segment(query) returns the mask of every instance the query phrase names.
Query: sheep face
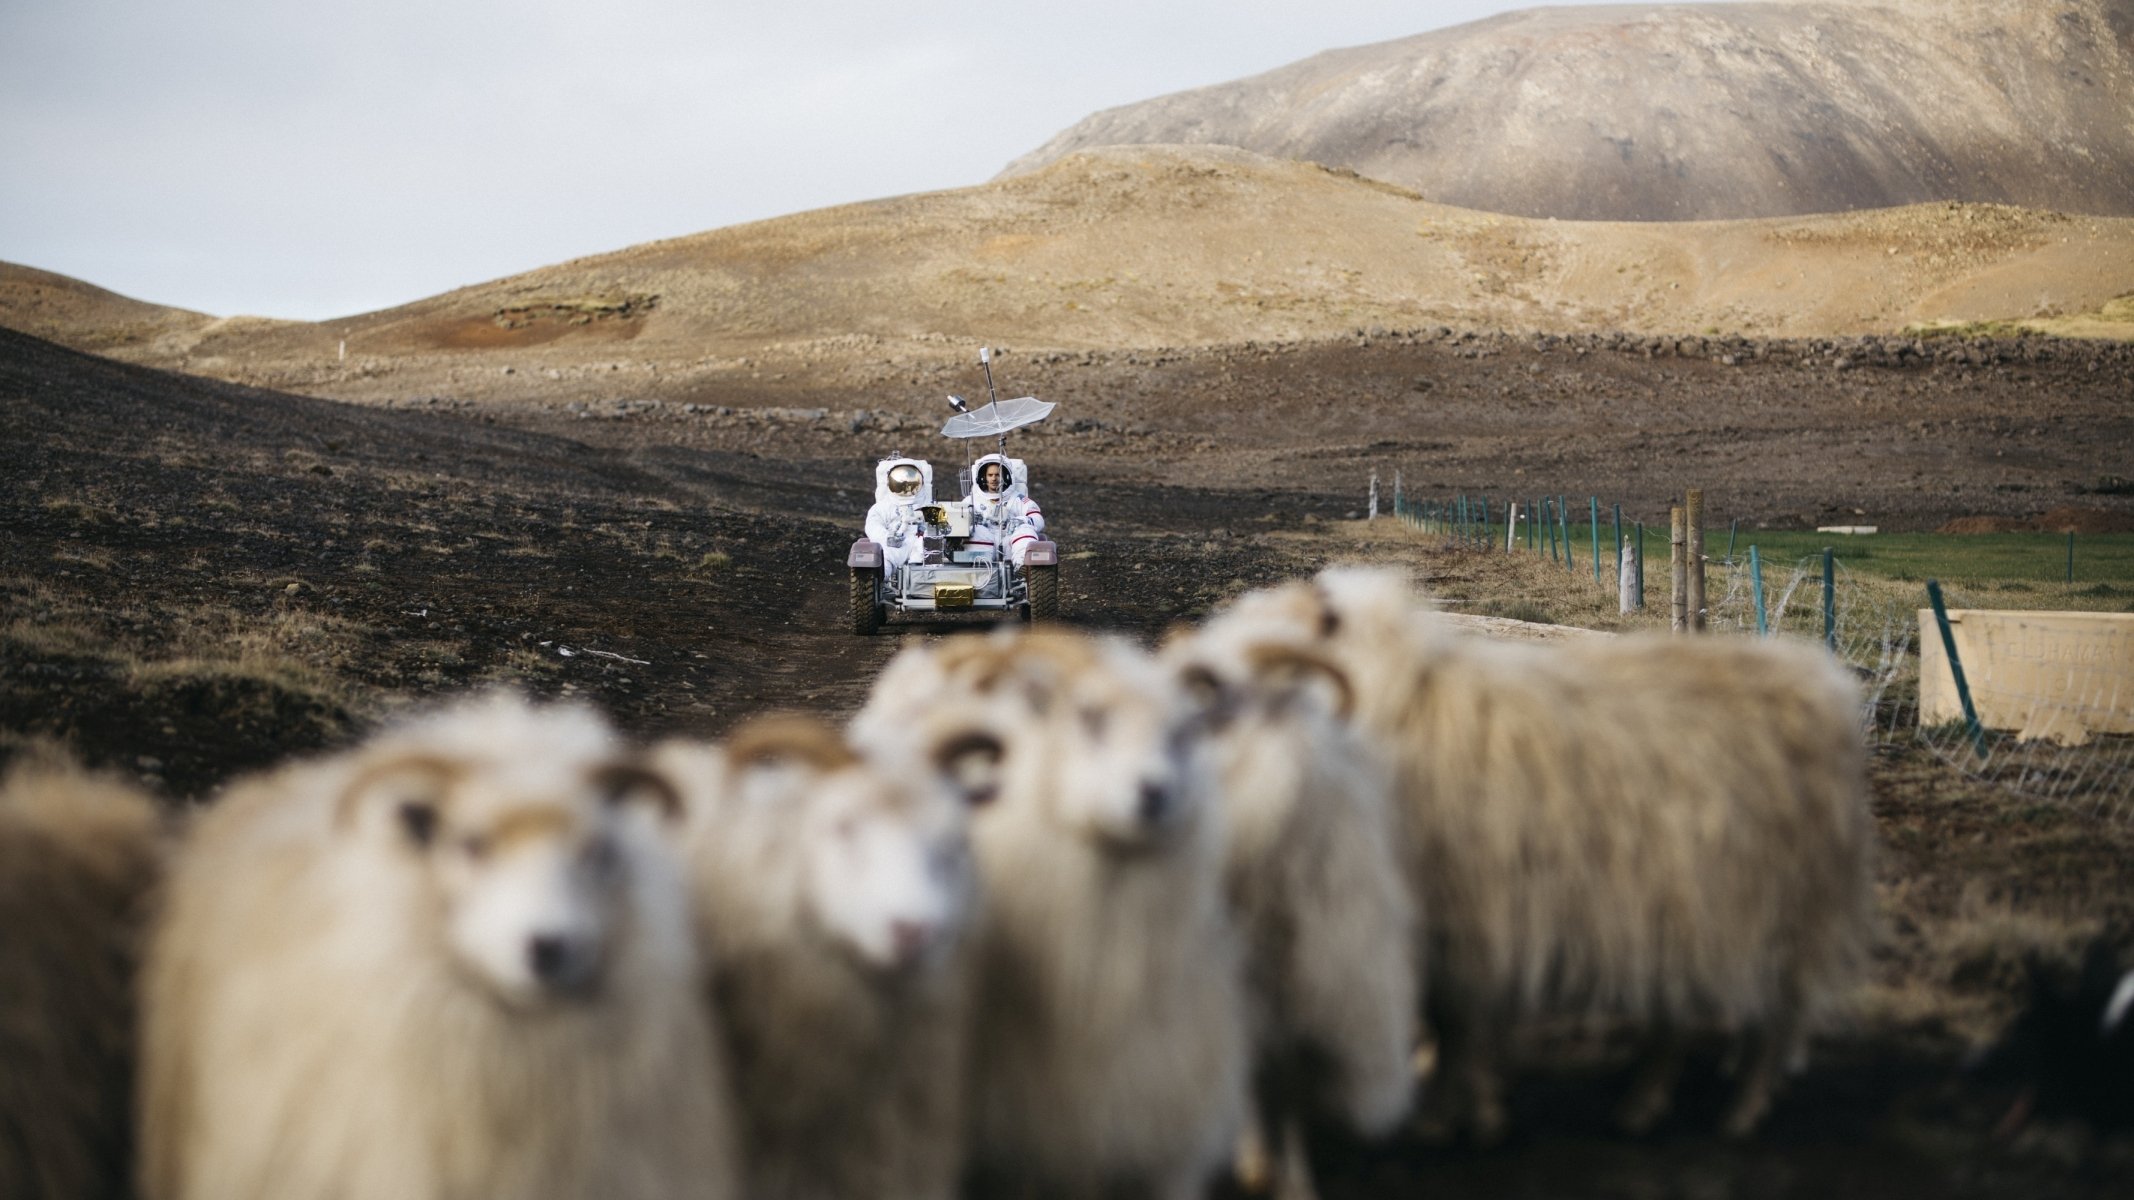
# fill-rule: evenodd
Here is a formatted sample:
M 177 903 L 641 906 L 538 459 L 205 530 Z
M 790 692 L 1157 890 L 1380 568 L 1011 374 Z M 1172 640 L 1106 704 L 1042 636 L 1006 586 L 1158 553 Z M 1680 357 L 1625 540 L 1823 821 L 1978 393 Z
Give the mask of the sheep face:
M 971 907 L 974 885 L 965 821 L 957 799 L 941 788 L 926 786 L 925 776 L 903 781 L 866 768 L 837 772 L 823 780 L 815 800 L 805 884 L 817 920 L 871 969 L 893 972 L 915 971 L 941 959 L 957 939 Z
M 1045 716 L 1039 735 L 1047 744 L 1041 757 L 1053 766 L 1055 816 L 1072 829 L 1120 847 L 1157 846 L 1181 834 L 1199 816 L 1200 789 L 1197 785 L 1199 724 L 1169 678 L 1149 664 L 1114 660 L 1101 669 L 1081 672 L 1063 684 Z
M 519 1008 L 571 1002 L 596 995 L 618 940 L 626 935 L 630 905 L 628 869 L 637 835 L 634 799 L 669 800 L 658 780 L 618 766 L 556 771 L 473 770 L 463 761 L 413 759 L 388 764 L 359 783 L 351 798 L 380 835 L 395 839 L 422 875 L 437 907 L 441 937 L 456 963 L 502 1001 Z

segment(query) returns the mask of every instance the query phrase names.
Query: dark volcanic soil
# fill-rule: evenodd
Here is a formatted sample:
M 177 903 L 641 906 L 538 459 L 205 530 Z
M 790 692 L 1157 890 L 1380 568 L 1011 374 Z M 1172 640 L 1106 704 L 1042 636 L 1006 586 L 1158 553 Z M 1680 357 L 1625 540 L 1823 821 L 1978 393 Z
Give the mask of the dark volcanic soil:
M 493 681 L 595 701 L 634 735 L 712 734 L 769 707 L 849 712 L 896 643 L 841 632 L 845 553 L 869 498 L 872 458 L 892 447 L 947 460 L 933 430 L 936 377 L 871 388 L 817 417 L 822 395 L 797 386 L 636 402 L 354 406 L 119 366 L 0 330 L 0 758 L 42 735 L 193 802 L 238 771 L 347 740 L 401 706 Z M 1549 490 L 1662 504 L 1677 482 L 1711 489 L 1715 516 L 1796 521 L 1861 506 L 1926 526 L 1969 512 L 2027 513 L 2074 501 L 2125 512 L 2131 498 L 2096 482 L 2134 462 L 2129 355 L 2114 349 L 1987 348 L 1982 362 L 1837 366 L 1819 357 L 1647 358 L 1640 349 L 1392 337 L 1339 345 L 1111 359 L 1006 360 L 1013 388 L 1064 401 L 1050 428 L 1021 442 L 1065 556 L 1063 609 L 1078 621 L 1149 636 L 1246 588 L 1356 554 L 1410 563 L 1444 590 L 1505 595 L 1518 561 L 1347 521 L 1371 468 L 1402 468 L 1413 490 Z M 2134 925 L 2133 833 L 2108 817 L 2003 802 L 1914 751 L 1886 751 L 1875 766 L 1890 939 L 1861 1028 L 1829 1046 L 1754 1142 L 1729 1146 L 1709 1133 L 1721 1090 L 1709 1061 L 1674 1121 L 1643 1142 L 1607 1133 L 1620 1047 L 1540 1043 L 1514 1102 L 1517 1136 L 1494 1151 L 1339 1147 L 1322 1163 L 1326 1196 L 2123 1196 L 2134 1179 L 2134 1146 L 2053 1128 L 2007 1144 L 1988 1137 L 2004 1098 L 1951 1082 L 1969 1028 L 1950 1014 L 2006 1011 L 2021 973 L 2011 944 L 1975 933 L 2003 917 L 2062 947 L 2093 917 Z
M 1278 493 L 1292 515 L 1300 493 L 1335 515 L 1360 506 L 1372 471 L 1423 496 L 1562 494 L 1624 504 L 1626 518 L 1664 523 L 1671 498 L 1701 486 L 1716 519 L 1754 528 L 1869 523 L 1888 529 L 1932 529 L 1957 516 L 2031 517 L 2063 504 L 2134 514 L 2134 345 L 2039 338 L 1768 340 L 1457 332 L 1365 330 L 1348 339 L 1138 352 L 999 351 L 995 369 L 1002 395 L 1033 393 L 1062 407 L 1018 444 L 1048 465 L 1047 478 L 1185 486 L 1249 508 Z M 472 379 L 452 373 L 455 400 L 397 397 L 392 379 L 327 387 L 370 403 L 444 408 L 636 452 L 658 445 L 857 465 L 892 447 L 934 455 L 945 392 L 983 398 L 985 383 L 959 350 L 954 357 L 894 363 L 764 359 L 742 374 L 565 370 Z M 871 476 L 841 466 L 821 484 L 859 489 Z M 409 384 L 444 368 L 408 366 Z

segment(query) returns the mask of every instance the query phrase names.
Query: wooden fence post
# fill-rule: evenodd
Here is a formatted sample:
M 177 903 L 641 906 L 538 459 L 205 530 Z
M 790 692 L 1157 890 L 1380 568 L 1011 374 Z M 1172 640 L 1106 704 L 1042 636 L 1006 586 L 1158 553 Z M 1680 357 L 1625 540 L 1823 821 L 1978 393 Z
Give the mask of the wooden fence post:
M 1683 506 L 1675 505 L 1670 508 L 1671 522 L 1670 553 L 1671 573 L 1671 631 L 1678 633 L 1686 631 L 1687 574 L 1685 516 Z
M 1623 548 L 1619 558 L 1618 580 L 1619 592 L 1619 613 L 1627 614 L 1642 608 L 1643 599 L 1640 593 L 1642 564 L 1638 561 L 1638 549 L 1634 544 Z

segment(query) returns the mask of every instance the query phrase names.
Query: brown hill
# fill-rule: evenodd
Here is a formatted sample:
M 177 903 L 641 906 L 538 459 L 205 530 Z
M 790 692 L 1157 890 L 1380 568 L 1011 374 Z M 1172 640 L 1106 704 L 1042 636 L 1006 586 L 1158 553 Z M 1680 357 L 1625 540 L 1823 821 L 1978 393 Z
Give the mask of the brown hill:
M 0 325 L 90 351 L 118 349 L 139 353 L 169 337 L 184 345 L 216 320 L 209 315 L 132 299 L 73 278 L 33 268 L 0 262 Z
M 1588 220 L 1665 220 L 1769 217 L 1952 200 L 2134 216 L 2134 0 L 2005 3 L 2000 0 L 1825 0 L 1815 3 L 1636 5 L 1527 10 L 1396 41 L 1331 51 L 1258 76 L 1097 112 L 1007 168 L 1018 175 L 1095 145 L 1215 143 L 1355 170 L 1455 206 L 1530 216 Z
M 1803 336 L 1899 331 L 1911 326 L 2087 315 L 2093 332 L 2134 334 L 2134 314 L 2113 298 L 2134 293 L 2134 220 L 2064 216 L 2002 207 L 1941 205 L 1824 217 L 1705 223 L 1588 223 L 1537 221 L 1445 208 L 1379 182 L 1221 147 L 1130 147 L 1077 155 L 1038 172 L 970 189 L 895 198 L 742 225 L 559 264 L 372 314 L 316 324 L 205 317 L 89 305 L 72 310 L 24 306 L 23 272 L 0 273 L 0 322 L 128 360 L 295 390 L 346 396 L 482 396 L 526 391 L 530 376 L 614 371 L 634 389 L 654 373 L 818 373 L 848 364 L 963 356 L 974 342 L 1053 348 L 1175 347 L 1335 336 L 1371 326 Z

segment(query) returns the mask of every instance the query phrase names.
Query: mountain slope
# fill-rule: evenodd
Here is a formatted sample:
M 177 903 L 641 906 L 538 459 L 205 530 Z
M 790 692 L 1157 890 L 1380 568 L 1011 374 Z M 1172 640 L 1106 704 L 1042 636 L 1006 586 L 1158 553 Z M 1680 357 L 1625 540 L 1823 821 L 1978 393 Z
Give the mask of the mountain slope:
M 778 218 L 570 261 L 366 315 L 317 324 L 197 317 L 186 327 L 112 328 L 93 318 L 46 336 L 127 360 L 264 386 L 349 397 L 477 396 L 523 392 L 533 371 L 577 377 L 580 385 L 638 389 L 651 376 L 809 372 L 963 353 L 972 344 L 1084 348 L 1177 347 L 1334 336 L 1370 326 L 1780 336 L 1894 332 L 1914 326 L 2094 314 L 2084 333 L 2134 336 L 2134 317 L 2117 298 L 2134 295 L 2134 220 L 1948 204 L 1829 216 L 1729 222 L 1593 223 L 1530 220 L 1450 208 L 1354 175 L 1218 147 L 1122 147 L 1080 154 L 1031 174 L 971 189 L 902 197 Z M 0 326 L 22 320 L 0 288 Z
M 1877 3 L 1816 2 L 1533 9 L 1382 44 L 1331 51 L 1261 75 L 1096 113 L 1009 166 L 1004 175 L 1022 174 L 1082 149 L 1111 144 L 1222 144 L 1355 170 L 1454 206 L 1529 216 L 1585 220 L 1669 220 L 1771 217 L 1953 200 L 2134 216 L 2134 0 L 2054 0 L 2020 3 L 1938 0 Z

